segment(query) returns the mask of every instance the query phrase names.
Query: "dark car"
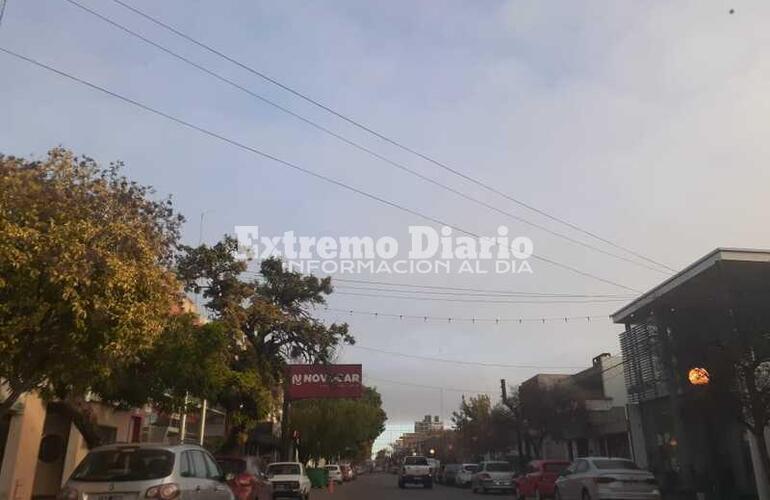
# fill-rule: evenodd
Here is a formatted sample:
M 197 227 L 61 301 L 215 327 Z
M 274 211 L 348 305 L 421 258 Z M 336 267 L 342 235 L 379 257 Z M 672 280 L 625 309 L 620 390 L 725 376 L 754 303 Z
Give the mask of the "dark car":
M 273 491 L 270 483 L 265 478 L 259 468 L 255 457 L 236 457 L 220 456 L 215 459 L 226 476 L 228 486 L 230 487 L 236 500 L 271 500 Z

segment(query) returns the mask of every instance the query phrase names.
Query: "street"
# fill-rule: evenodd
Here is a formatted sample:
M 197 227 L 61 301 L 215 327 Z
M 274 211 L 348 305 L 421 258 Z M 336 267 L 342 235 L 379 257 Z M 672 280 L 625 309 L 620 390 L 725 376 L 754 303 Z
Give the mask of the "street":
M 333 495 L 324 490 L 313 490 L 312 496 L 313 500 L 323 499 L 336 500 L 385 500 L 408 499 L 431 499 L 452 500 L 476 498 L 481 496 L 475 495 L 468 489 L 435 485 L 433 489 L 424 489 L 418 486 L 408 486 L 405 490 L 400 490 L 397 485 L 397 476 L 384 473 L 362 475 L 356 480 L 336 487 Z M 502 498 L 511 498 L 511 495 L 493 495 Z

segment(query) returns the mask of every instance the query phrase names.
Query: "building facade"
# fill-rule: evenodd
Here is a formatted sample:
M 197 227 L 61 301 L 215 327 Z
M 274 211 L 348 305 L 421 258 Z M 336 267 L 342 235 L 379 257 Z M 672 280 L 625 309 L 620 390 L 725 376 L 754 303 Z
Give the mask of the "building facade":
M 717 249 L 614 314 L 612 319 L 626 328 L 619 338 L 624 358 L 624 377 L 628 392 L 628 409 L 634 457 L 639 464 L 655 473 L 664 491 L 687 498 L 725 499 L 751 497 L 756 493 L 755 484 L 767 484 L 755 475 L 756 445 L 739 422 L 741 411 L 737 403 L 717 388 L 729 382 L 719 379 L 719 371 L 734 346 L 750 341 L 752 335 L 763 335 L 770 330 L 770 251 Z M 693 370 L 711 371 L 716 378 L 710 383 L 691 384 L 688 378 Z

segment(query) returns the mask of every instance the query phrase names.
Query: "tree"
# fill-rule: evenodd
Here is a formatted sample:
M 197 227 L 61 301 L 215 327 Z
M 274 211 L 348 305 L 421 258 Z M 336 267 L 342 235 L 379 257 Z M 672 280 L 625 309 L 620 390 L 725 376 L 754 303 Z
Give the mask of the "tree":
M 223 241 L 211 246 L 185 247 L 177 261 L 177 272 L 187 291 L 202 293 L 212 317 L 223 325 L 227 332 L 231 348 L 240 352 L 233 369 L 258 374 L 266 391 L 280 385 L 288 360 L 298 360 L 309 363 L 327 363 L 331 361 L 339 345 L 354 342 L 346 323 L 327 325 L 313 317 L 313 309 L 326 303 L 324 298 L 333 291 L 330 278 L 321 279 L 284 270 L 280 260 L 271 258 L 261 262 L 259 277 L 246 276 L 247 262 L 236 259 L 237 241 L 226 236 Z M 254 421 L 256 409 L 243 406 L 242 393 L 223 403 L 228 412 L 237 418 L 230 430 L 231 437 Z M 285 440 L 289 433 L 283 432 Z
M 512 420 L 510 411 L 500 405 L 492 406 L 491 400 L 488 395 L 479 395 L 467 399 L 463 396 L 459 409 L 452 414 L 452 420 L 455 426 L 457 437 L 457 445 L 461 448 L 460 453 L 469 458 L 474 458 L 489 452 L 506 452 L 514 441 Z
M 36 390 L 45 397 L 56 396 L 62 399 L 83 394 L 97 381 L 109 377 L 115 367 L 151 346 L 161 333 L 180 290 L 169 267 L 177 244 L 182 217 L 174 212 L 170 200 L 156 201 L 150 188 L 130 181 L 120 174 L 120 162 L 103 169 L 94 160 L 84 157 L 77 158 L 69 151 L 60 148 L 50 151 L 45 161 L 31 161 L 0 155 L 0 350 L 0 379 L 6 386 L 8 395 L 0 404 L 0 418 L 7 413 L 22 393 Z
M 709 400 L 714 405 L 713 410 L 719 412 L 728 412 L 752 434 L 757 445 L 757 450 L 766 476 L 770 470 L 770 460 L 764 434 L 770 422 L 770 332 L 750 321 L 737 322 L 740 334 L 710 349 L 708 364 L 711 368 L 709 384 L 703 388 L 709 393 Z
M 384 424 L 387 417 L 382 407 L 381 395 L 373 388 L 365 387 L 362 398 L 358 399 L 335 399 L 305 400 L 296 402 L 292 408 L 291 429 L 300 433 L 299 455 L 302 460 L 326 458 L 330 459 L 338 457 L 353 460 L 361 460 L 370 458 L 373 441 L 384 431 Z
M 559 441 L 563 437 L 564 431 L 570 427 L 585 421 L 584 397 L 580 395 L 580 390 L 572 384 L 563 382 L 548 386 L 539 386 L 528 388 L 519 392 L 522 423 L 524 427 L 524 433 L 534 456 L 542 457 L 542 446 L 546 436 Z

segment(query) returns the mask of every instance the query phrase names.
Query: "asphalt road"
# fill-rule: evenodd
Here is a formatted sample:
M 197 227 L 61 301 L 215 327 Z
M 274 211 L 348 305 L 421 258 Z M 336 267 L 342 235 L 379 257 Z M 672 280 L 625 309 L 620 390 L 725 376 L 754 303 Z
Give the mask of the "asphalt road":
M 458 500 L 463 499 L 468 500 L 476 498 L 480 500 L 484 498 L 514 498 L 510 495 L 495 495 L 485 496 L 474 494 L 468 489 L 444 486 L 437 484 L 431 489 L 424 489 L 418 486 L 408 486 L 403 490 L 398 488 L 396 475 L 384 473 L 362 475 L 354 481 L 337 486 L 333 495 L 326 491 L 318 489 L 312 490 L 311 500 L 396 500 L 407 499 Z

